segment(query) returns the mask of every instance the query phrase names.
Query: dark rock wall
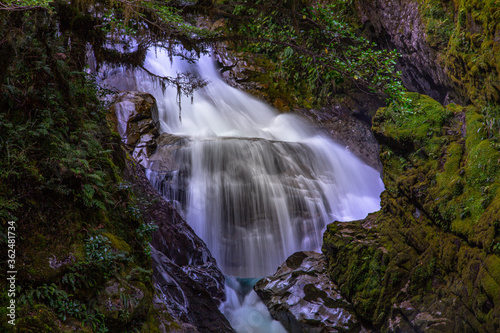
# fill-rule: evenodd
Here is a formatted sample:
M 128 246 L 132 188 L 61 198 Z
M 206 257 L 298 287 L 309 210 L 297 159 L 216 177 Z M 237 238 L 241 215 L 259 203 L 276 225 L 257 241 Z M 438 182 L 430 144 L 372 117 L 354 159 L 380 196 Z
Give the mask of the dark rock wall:
M 422 19 L 419 1 L 415 0 L 377 0 L 373 1 L 359 0 L 357 6 L 360 18 L 365 27 L 365 31 L 381 48 L 396 49 L 401 55 L 396 68 L 402 72 L 402 79 L 405 86 L 408 90 L 428 95 L 442 103 L 455 102 L 463 102 L 464 98 L 449 77 L 445 69 L 439 62 L 439 47 L 435 45 L 430 45 L 428 41 L 428 35 L 426 27 Z
M 485 0 L 469 1 L 429 0 L 357 0 L 356 4 L 360 20 L 364 23 L 365 31 L 376 43 L 385 48 L 397 49 L 402 55 L 397 66 L 402 73 L 403 84 L 411 91 L 422 93 L 430 96 L 444 104 L 451 102 L 463 104 L 493 102 L 498 103 L 500 99 L 500 62 L 500 4 L 496 1 Z

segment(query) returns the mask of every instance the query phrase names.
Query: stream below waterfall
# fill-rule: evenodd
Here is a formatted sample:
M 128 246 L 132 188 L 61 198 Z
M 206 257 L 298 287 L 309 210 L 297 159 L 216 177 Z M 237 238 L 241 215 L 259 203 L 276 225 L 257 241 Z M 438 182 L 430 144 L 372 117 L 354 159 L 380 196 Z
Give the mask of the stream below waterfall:
M 377 171 L 363 163 L 343 148 L 316 131 L 307 122 L 292 114 L 281 114 L 265 103 L 228 85 L 222 80 L 211 56 L 201 56 L 196 62 L 180 57 L 170 57 L 165 51 L 157 50 L 148 52 L 144 67 L 155 75 L 176 77 L 178 73 L 190 72 L 210 82 L 205 87 L 196 91 L 193 97 L 179 96 L 176 88 L 163 89 L 146 72 L 136 71 L 135 81 L 138 90 L 151 93 L 157 99 L 159 131 L 182 139 L 173 156 L 175 168 L 153 168 L 147 171 L 147 177 L 166 199 L 171 201 L 197 234 L 204 240 L 226 277 L 226 300 L 220 308 L 237 332 L 287 332 L 277 321 L 273 321 L 267 309 L 252 289 L 253 284 L 260 278 L 273 274 L 281 263 L 296 251 L 321 249 L 323 230 L 329 222 L 362 219 L 369 213 L 378 210 L 383 184 Z M 163 155 L 173 155 L 171 149 Z M 161 156 L 161 145 L 156 154 Z

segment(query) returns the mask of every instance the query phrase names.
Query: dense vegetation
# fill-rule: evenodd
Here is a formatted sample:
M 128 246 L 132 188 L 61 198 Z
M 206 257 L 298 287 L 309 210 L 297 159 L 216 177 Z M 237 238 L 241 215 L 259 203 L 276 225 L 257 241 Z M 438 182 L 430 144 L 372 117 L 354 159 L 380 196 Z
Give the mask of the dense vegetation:
M 375 43 L 369 41 L 361 35 L 353 22 L 353 1 L 315 2 L 276 0 L 274 1 L 245 1 L 234 4 L 230 2 L 221 6 L 220 11 L 228 16 L 226 36 L 244 36 L 237 45 L 241 49 L 252 53 L 263 54 L 276 65 L 269 77 L 277 85 L 281 82 L 286 83 L 286 88 L 293 91 L 292 95 L 299 95 L 304 99 L 309 98 L 309 105 L 325 104 L 333 95 L 350 87 L 369 93 L 385 96 L 390 101 L 405 102 L 402 94 L 404 90 L 399 80 L 399 74 L 394 68 L 398 54 L 392 50 L 379 49 Z
M 1 15 L 2 60 L 0 109 L 0 215 L 2 223 L 1 243 L 3 249 L 7 249 L 7 231 L 8 221 L 16 222 L 15 267 L 17 271 L 15 299 L 17 303 L 16 327 L 19 332 L 39 332 L 80 329 L 102 333 L 114 326 L 140 327 L 146 315 L 133 312 L 140 305 L 134 304 L 120 308 L 118 318 L 101 304 L 98 297 L 107 283 L 119 281 L 131 290 L 140 289 L 146 295 L 152 295 L 151 270 L 147 241 L 153 226 L 145 222 L 139 208 L 147 204 L 132 189 L 123 172 L 126 163 L 118 135 L 112 132 L 106 120 L 107 110 L 99 98 L 107 92 L 97 87 L 90 76 L 84 72 L 85 58 L 85 37 L 67 29 L 48 11 L 42 8 L 30 10 L 18 9 Z M 2 283 L 2 305 L 7 301 L 7 287 L 5 279 Z M 131 302 L 128 288 L 118 296 Z M 2 320 L 2 332 L 14 327 Z M 5 320 L 7 308 L 2 306 L 1 315 Z M 139 304 L 147 309 L 149 304 Z

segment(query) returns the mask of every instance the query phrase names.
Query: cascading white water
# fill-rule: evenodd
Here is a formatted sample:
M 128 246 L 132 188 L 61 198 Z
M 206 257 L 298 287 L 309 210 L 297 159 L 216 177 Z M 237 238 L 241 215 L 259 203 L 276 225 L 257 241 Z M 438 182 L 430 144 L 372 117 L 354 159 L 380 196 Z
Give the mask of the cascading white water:
M 195 231 L 206 243 L 225 275 L 248 278 L 261 277 L 272 274 L 289 255 L 300 250 L 317 250 L 321 245 L 322 233 L 327 223 L 335 220 L 344 221 L 364 218 L 368 213 L 379 209 L 379 196 L 383 189 L 383 184 L 377 171 L 367 166 L 347 151 L 327 138 L 315 132 L 307 123 L 292 114 L 279 114 L 269 106 L 223 82 L 211 58 L 204 55 L 195 63 L 174 57 L 172 61 L 162 51 L 150 51 L 144 65 L 150 72 L 163 76 L 177 76 L 177 72 L 192 72 L 211 82 L 193 95 L 193 102 L 185 96 L 181 101 L 182 110 L 180 116 L 176 89 L 168 89 L 164 92 L 146 75 L 136 74 L 138 89 L 152 93 L 157 99 L 160 131 L 188 139 L 175 155 L 179 170 L 150 170 L 147 177 L 167 198 L 177 201 L 183 215 Z M 238 313 L 242 309 L 254 304 L 253 296 L 238 297 L 229 289 L 228 301 L 223 307 L 228 317 L 238 317 Z M 259 328 L 251 328 L 247 325 L 241 332 L 259 332 Z M 232 324 L 238 326 L 237 319 L 232 318 Z M 279 327 L 274 331 L 281 332 Z
M 170 67 L 166 57 L 157 52 L 147 56 L 146 66 L 151 72 L 166 76 L 174 76 L 181 71 L 190 71 L 211 82 L 206 87 L 195 93 L 192 104 L 188 97 L 182 100 L 181 122 L 175 89 L 167 90 L 164 95 L 156 88 L 161 131 L 191 138 L 189 143 L 176 154 L 187 178 L 178 181 L 184 185 L 174 185 L 174 189 L 187 185 L 182 205 L 187 221 L 208 246 L 224 273 L 232 276 L 257 277 L 272 274 L 289 255 L 298 250 L 314 250 L 320 248 L 323 229 L 327 223 L 336 220 L 343 221 L 364 218 L 367 214 L 379 208 L 379 195 L 384 188 L 378 172 L 364 164 L 343 148 L 312 130 L 305 122 L 292 114 L 278 114 L 274 109 L 245 93 L 231 87 L 221 80 L 210 57 L 201 57 L 195 65 L 175 59 Z M 150 179 L 155 185 L 164 182 L 165 172 L 149 172 Z M 156 91 L 148 80 L 142 79 L 140 89 L 150 92 Z M 167 197 L 179 198 L 170 187 Z

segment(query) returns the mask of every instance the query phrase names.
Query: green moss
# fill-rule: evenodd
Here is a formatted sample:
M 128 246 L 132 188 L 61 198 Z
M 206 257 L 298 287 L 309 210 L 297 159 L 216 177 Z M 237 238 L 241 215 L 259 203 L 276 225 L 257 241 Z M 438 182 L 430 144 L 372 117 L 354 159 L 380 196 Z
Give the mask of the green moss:
M 381 325 L 389 313 L 398 313 L 394 306 L 411 296 L 411 304 L 423 311 L 432 305 L 441 304 L 450 317 L 473 310 L 474 316 L 464 315 L 471 327 L 496 331 L 499 327 L 490 324 L 492 317 L 500 312 L 497 296 L 500 278 L 496 259 L 487 259 L 486 251 L 496 251 L 493 246 L 500 242 L 500 201 L 498 193 L 500 169 L 499 165 L 498 132 L 493 121 L 496 108 L 471 106 L 464 108 L 453 104 L 445 107 L 425 96 L 411 95 L 412 103 L 406 112 L 391 106 L 378 110 L 373 122 L 373 130 L 381 145 L 380 157 L 384 167 L 384 180 L 387 190 L 382 195 L 382 208 L 380 213 L 369 217 L 377 227 L 376 238 L 355 236 L 347 243 L 342 243 L 340 235 L 342 231 L 338 225 L 328 228 L 325 234 L 325 249 L 332 261 L 329 266 L 332 277 L 354 301 L 358 302 L 364 318 Z M 383 260 L 375 261 L 377 249 L 385 249 Z M 465 307 L 455 304 L 454 296 L 450 298 L 446 295 L 459 295 Z M 443 331 L 456 331 L 458 327 L 444 324 Z M 362 253 L 373 266 L 362 261 Z M 335 244 L 335 251 L 329 251 L 331 244 Z M 359 234 L 368 230 L 356 229 Z
M 436 101 L 427 96 L 409 92 L 406 96 L 412 101 L 408 110 L 401 110 L 393 105 L 378 110 L 373 123 L 373 129 L 376 135 L 380 136 L 383 135 L 382 141 L 387 140 L 396 143 L 402 148 L 408 150 L 416 150 L 424 147 L 424 143 L 435 136 L 439 136 L 441 125 L 453 114 Z M 426 146 L 427 154 L 436 154 L 439 144 L 439 140 Z M 379 123 L 383 125 L 379 129 Z
M 43 305 L 37 304 L 30 308 L 23 309 L 22 314 L 19 318 L 16 323 L 16 328 L 17 332 L 21 333 L 33 333 L 31 332 L 50 333 L 61 332 L 61 329 L 59 328 L 60 322 L 58 319 L 56 314 L 49 308 Z
M 420 0 L 421 4 L 419 7 L 427 32 L 427 41 L 431 47 L 439 49 L 446 47 L 454 29 L 453 15 L 454 9 L 449 3 L 435 0 Z
M 470 151 L 465 168 L 467 176 L 467 182 L 476 187 L 486 186 L 499 181 L 498 176 L 498 171 L 500 163 L 500 154 L 492 145 L 491 140 L 483 140 L 469 150 Z
M 498 304 L 500 301 L 500 286 L 499 282 L 500 276 L 497 276 L 493 277 L 488 271 L 483 269 L 479 273 L 481 286 L 487 295 L 492 299 L 495 304 Z
M 467 109 L 466 126 L 467 135 L 466 142 L 467 150 L 470 151 L 470 149 L 478 144 L 485 139 L 487 134 L 484 127 L 484 116 L 478 113 L 472 106 Z
M 439 52 L 438 58 L 457 88 L 462 90 L 462 95 L 474 101 L 499 101 L 500 95 L 500 68 L 498 60 L 500 56 L 500 45 L 495 41 L 500 30 L 499 17 L 499 3 L 493 0 L 454 1 L 454 6 L 450 3 L 433 0 L 420 0 L 420 9 L 427 32 L 429 45 Z
M 464 150 L 462 144 L 458 142 L 453 142 L 447 147 L 444 159 L 445 162 L 443 167 L 444 171 L 436 175 L 436 186 L 433 190 L 433 195 L 436 197 L 454 197 L 459 196 L 463 193 L 465 184 L 465 179 L 460 173 L 461 164 Z M 453 212 L 445 213 L 445 210 L 441 210 L 441 214 L 446 214 L 447 218 L 451 218 L 450 214 L 454 215 Z
M 387 190 L 396 197 L 400 192 L 418 203 L 433 219 L 436 224 L 463 236 L 475 243 L 490 248 L 494 238 L 491 224 L 481 217 L 495 198 L 500 175 L 500 153 L 497 146 L 498 134 L 488 129 L 495 124 L 487 121 L 490 113 L 495 114 L 495 108 L 483 109 L 471 106 L 464 109 L 454 104 L 445 108 L 428 97 L 413 95 L 409 114 L 402 113 L 389 107 L 378 111 L 373 123 L 374 133 L 382 144 L 380 157 L 384 167 L 384 178 Z M 465 128 L 461 120 L 465 113 Z
M 130 245 L 121 238 L 108 232 L 104 232 L 106 233 L 102 233 L 102 236 L 107 237 L 111 243 L 111 246 L 115 249 L 119 251 L 123 251 L 129 253 L 131 252 L 131 248 Z

